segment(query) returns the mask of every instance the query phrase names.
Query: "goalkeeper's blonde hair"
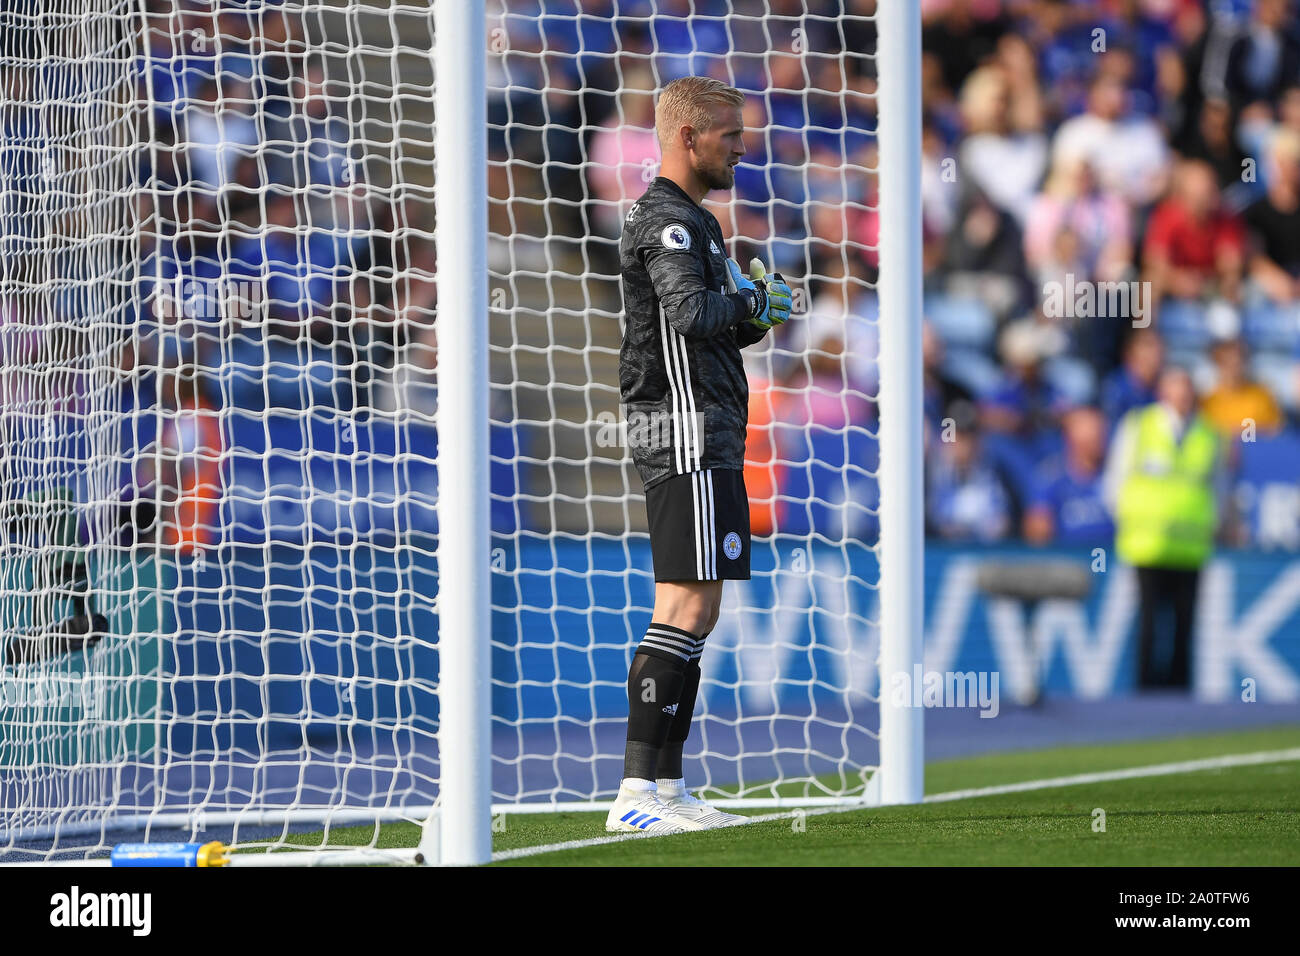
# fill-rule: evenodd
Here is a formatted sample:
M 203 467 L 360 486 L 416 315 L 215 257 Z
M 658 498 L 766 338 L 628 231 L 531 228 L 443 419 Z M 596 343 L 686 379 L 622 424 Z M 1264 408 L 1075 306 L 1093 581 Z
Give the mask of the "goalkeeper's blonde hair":
M 740 91 L 716 79 L 708 77 L 683 77 L 668 84 L 661 92 L 655 108 L 656 132 L 661 149 L 667 148 L 680 126 L 688 125 L 699 131 L 707 131 L 713 125 L 713 115 L 710 108 L 719 104 L 738 108 L 743 107 L 745 96 Z

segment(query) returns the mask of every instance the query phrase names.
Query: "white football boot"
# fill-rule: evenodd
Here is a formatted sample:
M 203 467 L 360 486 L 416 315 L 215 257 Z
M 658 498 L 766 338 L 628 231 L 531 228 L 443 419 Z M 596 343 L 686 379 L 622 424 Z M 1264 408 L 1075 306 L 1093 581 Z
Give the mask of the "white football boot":
M 674 812 L 684 827 L 690 830 L 704 830 L 738 825 L 748 823 L 749 819 L 744 816 L 725 812 L 709 805 L 705 802 L 689 793 L 683 779 L 672 780 L 660 779 L 656 781 L 659 801 Z
M 688 829 L 695 829 L 657 798 L 655 791 L 632 790 L 621 786 L 619 793 L 607 817 L 605 829 L 609 832 L 643 832 L 653 834 L 671 834 L 684 832 Z

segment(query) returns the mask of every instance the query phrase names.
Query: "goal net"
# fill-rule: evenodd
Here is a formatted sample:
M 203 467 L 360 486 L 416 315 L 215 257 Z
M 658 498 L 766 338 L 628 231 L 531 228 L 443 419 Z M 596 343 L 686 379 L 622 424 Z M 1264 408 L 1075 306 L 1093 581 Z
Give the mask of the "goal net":
M 491 279 L 496 299 L 491 337 L 498 399 L 521 439 L 514 458 L 519 529 L 505 545 L 506 572 L 494 594 L 495 781 L 502 799 L 580 802 L 611 794 L 620 775 L 628 660 L 650 617 L 653 588 L 642 487 L 626 452 L 628 432 L 648 424 L 625 421 L 619 407 L 618 366 L 621 310 L 617 245 L 624 215 L 659 171 L 654 126 L 655 91 L 682 74 L 711 74 L 745 90 L 746 155 L 732 196 L 716 192 L 706 204 L 721 223 L 730 255 L 744 264 L 757 255 L 796 286 L 795 318 L 745 355 L 751 394 L 746 476 L 754 531 L 752 582 L 726 585 L 721 619 L 708 640 L 686 777 L 711 799 L 752 805 L 863 799 L 877 759 L 877 374 L 874 3 L 624 3 L 616 20 L 574 16 L 572 4 L 496 4 L 489 90 Z
M 491 787 L 493 813 L 590 808 L 614 796 L 621 773 L 628 661 L 650 618 L 653 584 L 642 487 L 630 463 L 618 384 L 621 306 L 616 245 L 623 215 L 658 172 L 653 94 L 679 75 L 710 73 L 745 91 L 746 156 L 734 192 L 709 199 L 736 260 L 758 256 L 795 286 L 795 316 L 745 356 L 751 391 L 746 473 L 753 521 L 752 581 L 727 584 L 722 615 L 706 646 L 696 723 L 686 749 L 687 782 L 713 802 L 746 807 L 871 801 L 881 750 L 878 170 L 875 2 L 795 0 L 486 0 L 487 317 L 458 309 L 458 276 L 438 272 L 434 207 L 436 181 L 434 7 L 365 1 L 180 4 L 167 0 L 18 0 L 3 13 L 0 324 L 0 861 L 104 856 L 120 840 L 224 840 L 249 849 L 377 847 L 381 824 L 408 822 L 411 847 L 447 785 L 438 757 L 444 694 L 439 651 L 457 635 L 439 632 L 438 511 L 439 422 L 462 411 L 439 406 L 439 328 L 486 320 L 490 363 Z

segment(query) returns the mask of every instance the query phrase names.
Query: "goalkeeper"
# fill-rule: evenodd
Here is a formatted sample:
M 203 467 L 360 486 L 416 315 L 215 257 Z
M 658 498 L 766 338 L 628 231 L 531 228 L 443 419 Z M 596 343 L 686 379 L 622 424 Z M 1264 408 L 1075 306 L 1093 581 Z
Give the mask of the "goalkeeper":
M 701 203 L 709 191 L 734 188 L 735 167 L 743 155 L 742 93 L 716 80 L 689 76 L 667 85 L 656 104 L 656 130 L 662 153 L 661 171 L 626 216 L 619 249 L 626 324 L 620 357 L 620 384 L 633 460 L 644 483 L 656 586 L 653 619 L 636 651 L 628 675 L 629 712 L 623 781 L 606 829 L 668 833 L 736 824 L 746 818 L 716 810 L 689 794 L 683 781 L 682 758 L 700 681 L 700 656 L 720 610 L 723 581 L 750 578 L 750 522 L 743 472 L 749 391 L 739 349 L 760 341 L 771 327 L 787 321 L 792 306 L 792 290 L 777 273 L 769 277 L 757 258 L 747 275 L 725 255 L 722 228 Z

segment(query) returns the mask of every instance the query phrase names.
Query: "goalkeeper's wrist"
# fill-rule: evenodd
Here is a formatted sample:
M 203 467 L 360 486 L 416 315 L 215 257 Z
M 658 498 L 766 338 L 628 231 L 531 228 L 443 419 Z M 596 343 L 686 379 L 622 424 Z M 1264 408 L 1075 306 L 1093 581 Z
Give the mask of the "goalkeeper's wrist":
M 734 293 L 727 294 L 726 297 L 733 305 L 734 324 L 751 321 L 751 304 L 753 300 L 752 296 L 748 294 L 748 290 L 740 290 Z
M 763 314 L 767 307 L 767 295 L 765 290 L 761 286 L 751 289 L 742 289 L 732 297 L 739 300 L 741 304 L 740 313 L 740 319 L 751 321 Z

